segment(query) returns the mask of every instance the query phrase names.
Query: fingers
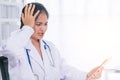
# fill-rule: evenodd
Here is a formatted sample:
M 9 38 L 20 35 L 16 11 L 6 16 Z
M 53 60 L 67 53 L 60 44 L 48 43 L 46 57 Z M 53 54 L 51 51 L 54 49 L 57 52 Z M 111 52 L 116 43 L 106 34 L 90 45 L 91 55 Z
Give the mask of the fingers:
M 32 4 L 30 4 L 28 8 L 28 12 L 27 10 L 28 13 L 26 14 L 30 15 L 32 6 Z
M 104 67 L 100 66 L 94 69 L 88 74 L 87 79 L 88 80 L 92 80 L 100 78 L 103 70 L 103 68 Z
M 24 25 L 28 25 L 33 28 L 35 23 L 35 20 L 38 15 L 40 11 L 39 10 L 33 15 L 35 9 L 35 5 L 31 4 L 27 5 L 26 6 L 24 12 L 23 14 L 22 12 L 22 20 L 24 24 Z
M 112 57 L 105 59 L 100 66 L 104 66 L 111 58 Z
M 24 11 L 25 17 L 27 15 L 28 11 L 28 6 L 27 4 Z
M 34 18 L 36 18 L 40 11 L 39 10 L 35 13 Z
M 102 70 L 103 72 L 103 67 L 101 67 L 92 75 L 97 79 L 101 77 Z
M 32 4 L 28 5 L 27 4 L 24 11 L 26 17 L 28 15 L 33 15 L 33 12 L 35 8 L 35 6 L 34 4 L 32 8 Z
M 30 13 L 31 13 L 32 16 L 35 8 L 35 5 L 33 5 L 33 6 Z
M 105 59 L 100 66 L 99 66 L 95 68 L 91 71 L 89 72 L 87 76 L 87 80 L 91 80 L 100 78 L 105 64 L 109 61 L 112 57 Z
M 25 16 L 29 15 L 33 16 L 34 8 L 35 10 L 35 5 L 30 4 L 29 6 L 27 5 L 26 5 L 24 13 L 25 13 Z M 36 18 L 36 17 L 39 13 L 40 11 L 39 10 L 34 14 L 34 18 Z

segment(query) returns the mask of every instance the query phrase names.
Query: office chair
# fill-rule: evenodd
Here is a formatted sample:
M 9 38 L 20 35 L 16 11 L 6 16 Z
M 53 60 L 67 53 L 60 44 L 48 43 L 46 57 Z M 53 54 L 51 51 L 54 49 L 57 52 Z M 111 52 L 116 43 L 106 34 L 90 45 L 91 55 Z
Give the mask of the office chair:
M 3 56 L 0 56 L 0 71 L 1 75 L 0 75 L 2 80 L 11 80 L 9 78 L 8 65 L 8 58 Z

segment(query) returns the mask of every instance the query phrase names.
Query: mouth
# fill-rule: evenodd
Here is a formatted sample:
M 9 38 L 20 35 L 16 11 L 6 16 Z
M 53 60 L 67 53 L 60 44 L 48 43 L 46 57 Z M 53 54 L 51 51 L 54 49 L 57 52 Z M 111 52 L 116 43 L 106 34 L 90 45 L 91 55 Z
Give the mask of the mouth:
M 43 33 L 38 33 L 39 36 L 43 36 L 45 34 Z

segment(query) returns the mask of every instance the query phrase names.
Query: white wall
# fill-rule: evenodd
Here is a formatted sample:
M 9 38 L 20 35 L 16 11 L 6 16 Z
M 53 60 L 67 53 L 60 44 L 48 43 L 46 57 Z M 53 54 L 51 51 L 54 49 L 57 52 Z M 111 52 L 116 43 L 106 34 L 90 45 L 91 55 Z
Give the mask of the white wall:
M 111 56 L 112 56 L 112 58 L 108 63 L 107 67 L 105 68 L 115 67 L 119 67 L 120 65 L 119 59 L 120 49 L 120 2 L 119 0 L 35 0 L 44 4 L 45 6 L 48 10 L 50 14 L 49 25 L 48 31 L 46 34 L 45 39 L 51 40 L 52 42 L 56 44 L 56 45 L 60 51 L 62 56 L 65 57 L 66 61 L 70 64 L 78 68 L 83 70 L 88 71 L 92 68 L 98 65 L 100 65 L 103 60 Z

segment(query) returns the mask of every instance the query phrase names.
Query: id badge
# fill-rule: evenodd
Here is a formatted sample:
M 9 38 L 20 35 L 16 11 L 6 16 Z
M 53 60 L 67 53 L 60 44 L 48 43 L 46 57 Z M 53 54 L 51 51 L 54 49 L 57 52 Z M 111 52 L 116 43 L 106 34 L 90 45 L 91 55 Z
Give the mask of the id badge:
M 34 74 L 34 80 L 39 80 L 39 76 L 36 74 Z

